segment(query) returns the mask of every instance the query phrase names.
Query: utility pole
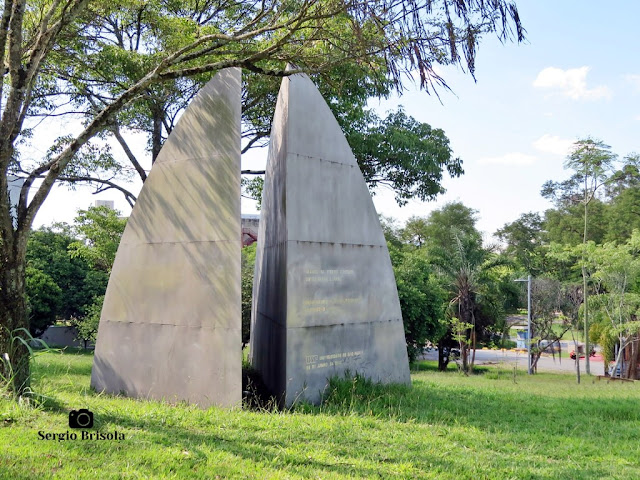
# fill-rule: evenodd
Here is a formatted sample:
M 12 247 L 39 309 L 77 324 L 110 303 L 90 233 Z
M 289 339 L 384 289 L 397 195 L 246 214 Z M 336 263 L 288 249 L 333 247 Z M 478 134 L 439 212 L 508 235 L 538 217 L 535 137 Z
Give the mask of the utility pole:
M 527 279 L 517 279 L 513 281 L 520 282 L 527 282 L 527 351 L 528 367 L 527 371 L 530 376 L 532 373 L 531 350 L 531 286 L 532 276 L 529 273 Z

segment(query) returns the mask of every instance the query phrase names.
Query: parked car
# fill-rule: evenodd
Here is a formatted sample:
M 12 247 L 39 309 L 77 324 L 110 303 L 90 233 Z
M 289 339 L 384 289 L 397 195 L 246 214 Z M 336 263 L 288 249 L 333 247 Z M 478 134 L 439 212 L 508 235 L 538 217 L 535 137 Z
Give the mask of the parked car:
M 583 346 L 579 346 L 579 354 L 580 358 L 585 358 L 584 348 Z M 571 359 L 575 359 L 576 355 L 575 350 L 572 350 L 569 355 Z M 594 348 L 592 346 L 589 356 L 591 357 L 595 356 L 596 352 Z

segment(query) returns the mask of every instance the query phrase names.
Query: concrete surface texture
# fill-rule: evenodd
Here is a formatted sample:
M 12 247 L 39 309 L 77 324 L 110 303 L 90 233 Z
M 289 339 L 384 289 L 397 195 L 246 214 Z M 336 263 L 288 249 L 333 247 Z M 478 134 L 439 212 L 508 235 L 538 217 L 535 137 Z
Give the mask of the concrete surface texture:
M 241 404 L 240 171 L 241 74 L 239 69 L 227 69 L 218 73 L 199 93 L 186 110 L 165 143 L 146 181 L 129 219 L 119 247 L 107 289 L 98 332 L 91 384 L 97 390 L 137 397 L 191 402 L 206 407 L 211 405 L 236 406 Z
M 266 384 L 285 406 L 301 399 L 317 403 L 326 389 L 328 378 L 348 372 L 361 374 L 377 382 L 410 384 L 410 379 L 403 324 L 393 271 L 379 220 L 365 182 L 349 146 L 336 120 L 319 92 L 309 78 L 301 74 L 283 79 L 273 120 L 264 189 L 255 269 L 250 356 L 252 364 L 261 374 Z

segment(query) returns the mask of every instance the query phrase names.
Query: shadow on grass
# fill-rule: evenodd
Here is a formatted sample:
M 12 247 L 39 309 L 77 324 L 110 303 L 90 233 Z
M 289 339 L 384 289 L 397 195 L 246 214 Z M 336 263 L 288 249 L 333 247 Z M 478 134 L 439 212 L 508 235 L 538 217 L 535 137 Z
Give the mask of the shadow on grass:
M 415 458 L 416 469 L 421 465 L 428 465 L 430 469 L 446 472 L 464 472 L 469 460 L 465 454 L 446 457 L 434 451 L 424 451 L 419 443 L 393 447 L 388 441 L 376 435 L 385 427 L 386 419 L 378 418 L 371 420 L 380 424 L 370 432 L 349 428 L 353 418 L 333 418 L 322 424 L 291 425 L 291 415 L 266 411 L 257 415 L 255 424 L 249 420 L 240 426 L 220 428 L 208 419 L 200 425 L 196 422 L 192 426 L 168 425 L 158 418 L 121 412 L 116 415 L 107 412 L 97 416 L 98 430 L 125 428 L 140 431 L 143 441 L 151 450 L 172 447 L 190 452 L 191 457 L 180 461 L 178 467 L 187 471 L 200 463 L 205 467 L 211 450 L 225 452 L 240 459 L 247 460 L 265 468 L 305 476 L 310 468 L 314 469 L 314 476 L 322 477 L 331 475 L 358 476 L 366 478 L 378 478 L 385 475 L 381 470 L 381 465 L 392 471 Z M 611 474 L 610 470 L 595 461 L 578 467 L 570 462 L 556 466 L 554 478 L 604 478 Z M 497 397 L 475 407 L 476 417 L 465 414 L 457 415 L 455 423 L 473 425 L 479 428 L 487 421 L 483 410 L 508 409 L 515 405 L 506 405 Z M 541 432 L 538 427 L 523 421 L 518 432 L 513 437 L 513 441 L 525 445 L 532 434 L 538 438 Z M 457 401 L 452 397 L 446 397 L 452 411 L 473 399 L 459 395 Z M 313 455 L 334 448 L 340 461 L 324 460 Z M 80 443 L 65 441 L 61 448 L 83 451 L 87 449 Z M 532 467 L 526 478 L 549 478 L 549 472 L 537 474 Z M 578 406 L 592 412 L 597 411 L 591 402 L 578 401 Z M 355 465 L 364 451 L 372 466 Z M 548 431 L 543 434 L 548 439 L 561 435 Z M 303 448 L 289 448 L 294 444 L 301 444 Z M 396 428 L 412 428 L 410 423 Z M 271 417 L 271 421 L 263 422 L 263 417 Z M 194 416 L 206 414 L 194 411 Z M 265 422 L 271 430 L 265 431 Z M 349 425 L 340 427 L 342 421 Z M 626 402 L 625 408 L 633 407 Z
M 206 431 L 199 427 L 167 426 L 156 420 L 124 414 L 115 415 L 104 414 L 98 419 L 102 424 L 110 423 L 109 432 L 115 426 L 141 430 L 145 444 L 161 449 L 172 447 L 187 451 L 192 455 L 192 459 L 180 460 L 179 468 L 174 473 L 189 472 L 199 462 L 206 466 L 210 451 L 225 452 L 236 458 L 249 461 L 279 475 L 297 475 L 305 479 L 309 474 L 309 469 L 313 469 L 313 478 L 321 478 L 338 474 L 347 477 L 378 478 L 385 477 L 376 461 L 371 461 L 370 466 L 357 465 L 364 450 L 378 448 L 386 469 L 395 470 L 394 464 L 407 464 L 406 449 L 388 450 L 387 442 L 362 439 L 361 433 L 355 432 L 351 434 L 340 429 L 341 436 L 334 435 L 330 426 L 292 430 L 298 435 L 292 439 L 285 414 L 264 412 L 260 415 L 282 418 L 281 424 L 266 432 L 261 428 L 247 428 L 234 431 L 228 428 L 222 430 L 212 427 L 221 433 Z M 420 461 L 442 470 L 451 469 L 451 461 L 434 454 L 420 452 Z M 334 462 L 313 457 L 318 453 L 341 444 L 349 446 L 341 449 L 340 460 Z M 63 448 L 83 452 L 87 449 L 80 442 L 64 442 Z M 289 448 L 293 443 L 303 445 L 301 449 Z M 367 456 L 373 455 L 369 450 Z
M 149 402 L 154 413 L 131 413 L 130 408 L 118 408 L 118 396 L 104 396 L 114 405 L 96 413 L 97 430 L 124 428 L 140 432 L 148 449 L 163 449 L 169 446 L 178 446 L 192 452 L 192 457 L 180 462 L 180 468 L 207 463 L 207 449 L 225 452 L 275 470 L 287 469 L 304 477 L 310 467 L 320 471 L 313 476 L 334 475 L 377 477 L 381 474 L 375 463 L 398 464 L 407 462 L 407 452 L 415 452 L 418 463 L 438 470 L 463 472 L 469 460 L 462 455 L 453 459 L 421 450 L 420 444 L 404 445 L 396 450 L 366 430 L 344 428 L 337 434 L 331 431 L 342 423 L 350 425 L 354 416 L 368 418 L 378 426 L 374 430 L 379 432 L 388 427 L 389 419 L 399 423 L 397 428 L 409 428 L 415 423 L 426 425 L 431 429 L 447 429 L 467 426 L 497 438 L 508 438 L 510 443 L 531 449 L 532 439 L 560 446 L 566 442 L 580 438 L 596 451 L 604 445 L 617 455 L 617 461 L 631 461 L 628 443 L 634 440 L 640 415 L 636 400 L 629 398 L 564 398 L 551 395 L 527 396 L 517 391 L 500 390 L 501 379 L 488 389 L 479 389 L 476 384 L 437 384 L 437 376 L 417 380 L 413 387 L 376 385 L 361 378 L 335 380 L 324 404 L 319 407 L 304 405 L 294 409 L 294 415 L 275 411 L 263 411 L 238 415 L 256 415 L 255 422 L 234 418 L 237 425 L 220 429 L 207 413 L 195 409 L 192 414 L 203 421 L 184 425 L 188 420 L 172 419 L 169 426 L 165 420 L 175 411 L 186 407 Z M 595 460 L 587 465 L 561 464 L 554 468 L 555 478 L 601 478 L 611 476 L 610 466 Z M 333 462 L 316 458 L 310 452 L 317 448 L 320 452 L 333 449 L 339 452 L 340 461 Z M 320 415 L 329 418 L 298 425 L 294 419 L 301 413 L 313 416 Z M 372 456 L 372 467 L 352 464 L 364 453 Z M 587 438 L 575 435 L 585 420 L 589 422 L 590 433 Z M 46 409 L 66 414 L 67 410 L 54 400 Z M 61 448 L 87 450 L 81 443 L 63 442 Z M 527 478 L 549 478 L 548 473 L 538 475 L 530 469 Z M 289 448 L 293 443 L 307 446 L 300 449 Z M 606 432 L 602 425 L 608 425 L 615 435 Z M 563 453 L 558 452 L 554 457 L 559 462 Z M 505 372 L 504 379 L 508 380 L 512 372 Z M 427 361 L 424 371 L 432 371 Z

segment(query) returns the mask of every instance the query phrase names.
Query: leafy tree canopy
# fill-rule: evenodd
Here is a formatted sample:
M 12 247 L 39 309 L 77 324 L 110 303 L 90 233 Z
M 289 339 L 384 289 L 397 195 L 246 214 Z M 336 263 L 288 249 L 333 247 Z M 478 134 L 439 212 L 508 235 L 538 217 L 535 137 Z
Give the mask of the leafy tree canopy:
M 543 220 L 538 213 L 525 213 L 512 223 L 507 224 L 502 228 L 496 231 L 495 235 L 501 241 L 506 244 L 504 254 L 514 259 L 516 263 L 522 270 L 535 276 L 541 272 L 542 266 L 541 252 L 540 250 L 544 242 Z
M 67 319 L 82 318 L 96 295 L 103 295 L 107 284 L 108 277 L 105 273 L 93 270 L 83 258 L 72 258 L 68 251 L 69 247 L 75 240 L 68 226 L 59 225 L 54 228 L 43 228 L 33 232 L 30 237 L 27 258 L 27 292 L 30 310 L 31 328 L 32 335 L 38 334 L 59 319 Z
M 9 332 L 28 327 L 25 293 L 25 255 L 28 236 L 35 217 L 57 181 L 80 181 L 92 183 L 99 189 L 117 188 L 133 203 L 136 198 L 117 184 L 120 177 L 145 173 L 132 155 L 123 166 L 104 148 L 104 139 L 130 123 L 152 125 L 151 151 L 158 151 L 166 119 L 177 116 L 191 83 L 201 83 L 222 68 L 237 67 L 259 74 L 281 76 L 303 71 L 314 73 L 325 72 L 347 63 L 366 70 L 368 79 L 384 79 L 382 88 L 401 89 L 404 74 L 416 71 L 422 88 L 428 91 L 446 84 L 433 70 L 436 64 L 458 64 L 473 75 L 479 41 L 487 34 L 496 34 L 502 40 L 525 38 L 516 5 L 508 0 L 353 1 L 349 0 L 181 1 L 170 0 L 56 1 L 6 0 L 0 19 L 0 51 L 3 57 L 0 111 L 0 326 Z M 21 147 L 31 136 L 34 119 L 70 116 L 83 118 L 82 130 L 39 148 L 48 152 L 41 158 L 25 154 Z M 20 394 L 29 385 L 29 349 L 20 347 L 13 356 L 12 365 L 15 391 Z M 8 197 L 7 173 L 17 174 L 25 180 L 15 214 Z M 9 337 L 0 335 L 0 351 L 9 351 Z M 178 99 L 167 107 L 162 98 Z M 288 62 L 299 67 L 285 73 Z
M 120 212 L 105 206 L 100 206 L 78 211 L 73 229 L 79 239 L 68 246 L 71 256 L 84 258 L 92 267 L 110 273 L 115 257 L 126 223 L 126 219 L 120 216 Z

